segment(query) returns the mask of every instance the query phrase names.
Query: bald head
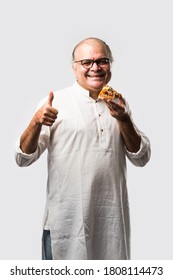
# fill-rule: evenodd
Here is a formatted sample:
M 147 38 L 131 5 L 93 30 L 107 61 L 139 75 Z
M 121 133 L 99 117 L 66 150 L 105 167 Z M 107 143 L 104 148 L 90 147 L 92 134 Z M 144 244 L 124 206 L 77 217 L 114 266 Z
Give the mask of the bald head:
M 102 40 L 98 38 L 93 37 L 89 37 L 79 42 L 74 48 L 72 54 L 72 61 L 74 62 L 76 59 L 76 55 L 81 46 L 86 45 L 84 44 L 89 45 L 98 44 L 102 46 L 105 50 L 106 55 L 110 60 L 110 62 L 113 62 L 113 58 L 112 53 L 108 45 Z

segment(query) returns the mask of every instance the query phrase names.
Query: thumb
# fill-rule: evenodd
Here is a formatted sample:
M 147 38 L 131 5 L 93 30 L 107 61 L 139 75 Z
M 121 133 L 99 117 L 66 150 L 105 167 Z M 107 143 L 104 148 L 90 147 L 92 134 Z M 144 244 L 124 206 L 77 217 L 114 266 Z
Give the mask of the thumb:
M 50 106 L 52 106 L 52 102 L 54 98 L 54 93 L 52 92 L 50 92 L 48 97 L 47 104 Z

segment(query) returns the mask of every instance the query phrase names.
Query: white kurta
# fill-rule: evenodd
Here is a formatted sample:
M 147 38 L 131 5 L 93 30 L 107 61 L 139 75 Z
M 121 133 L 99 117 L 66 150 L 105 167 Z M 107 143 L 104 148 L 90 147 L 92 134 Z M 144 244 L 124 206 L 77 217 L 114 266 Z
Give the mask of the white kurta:
M 27 155 L 20 150 L 18 145 L 16 149 L 16 160 L 19 166 L 28 166 L 40 157 L 46 148 L 48 148 L 48 166 L 47 199 L 44 221 L 44 228 L 50 229 L 51 235 L 53 259 L 65 260 L 68 259 L 78 259 L 82 260 L 93 259 L 130 259 L 130 228 L 128 195 L 126 183 L 126 155 L 135 166 L 144 166 L 148 161 L 150 157 L 150 144 L 148 138 L 140 131 L 142 137 L 140 150 L 136 153 L 129 153 L 124 147 L 118 127 L 116 119 L 112 117 L 104 101 L 91 99 L 87 90 L 82 89 L 76 81 L 72 87 L 54 93 L 53 107 L 57 108 L 59 113 L 56 121 L 52 127 L 43 126 L 39 140 L 38 149 L 32 155 Z M 47 100 L 47 96 L 39 105 L 39 106 Z M 126 109 L 129 111 L 128 104 Z

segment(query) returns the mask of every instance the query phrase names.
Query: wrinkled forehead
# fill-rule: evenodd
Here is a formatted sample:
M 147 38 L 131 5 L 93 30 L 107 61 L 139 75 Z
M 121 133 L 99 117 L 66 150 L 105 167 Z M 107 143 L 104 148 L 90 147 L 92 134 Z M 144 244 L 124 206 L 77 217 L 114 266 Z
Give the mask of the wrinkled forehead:
M 106 46 L 100 42 L 99 42 L 95 40 L 88 40 L 81 43 L 76 47 L 74 55 L 76 60 L 81 59 L 87 58 L 96 59 L 99 57 L 108 56 Z

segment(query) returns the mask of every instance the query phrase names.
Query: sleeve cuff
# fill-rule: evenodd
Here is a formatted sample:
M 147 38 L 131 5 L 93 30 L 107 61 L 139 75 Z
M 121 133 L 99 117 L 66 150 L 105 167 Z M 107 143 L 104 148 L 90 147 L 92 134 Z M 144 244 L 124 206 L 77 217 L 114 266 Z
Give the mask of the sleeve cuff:
M 148 148 L 148 143 L 147 139 L 143 136 L 141 134 L 141 139 L 140 148 L 136 153 L 132 152 L 131 152 L 126 149 L 126 154 L 130 156 L 132 158 L 139 158 L 143 156 L 147 150 Z
M 20 141 L 19 139 L 16 143 L 16 150 L 17 154 L 19 154 L 24 158 L 29 159 L 35 157 L 35 156 L 38 152 L 37 151 L 38 147 L 34 153 L 28 154 L 23 152 L 20 147 Z

